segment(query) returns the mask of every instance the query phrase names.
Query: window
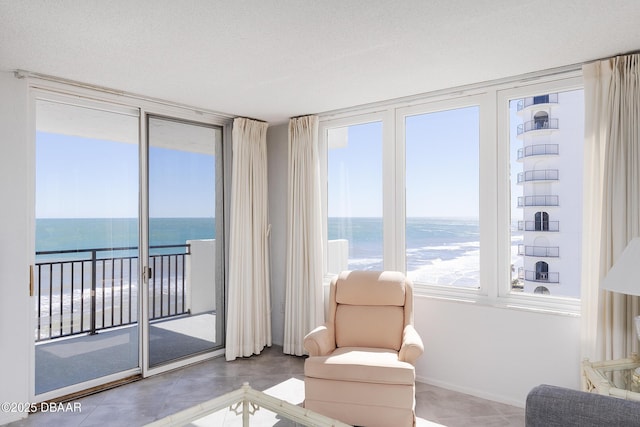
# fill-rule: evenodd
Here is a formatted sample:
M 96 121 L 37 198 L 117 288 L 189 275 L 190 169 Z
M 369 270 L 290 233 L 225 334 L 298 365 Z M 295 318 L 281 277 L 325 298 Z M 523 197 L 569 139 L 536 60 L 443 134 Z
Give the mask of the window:
M 550 98 L 548 94 L 544 95 L 534 96 L 533 99 L 533 104 L 544 104 L 549 103 L 549 98 Z
M 545 112 L 538 112 L 534 117 L 534 129 L 538 130 L 548 128 L 548 121 L 549 117 L 547 113 Z
M 479 106 L 472 106 L 407 116 L 405 120 L 406 224 L 405 232 L 406 250 L 406 270 L 409 277 L 416 283 L 479 289 L 479 207 L 478 202 L 479 178 Z
M 321 119 L 321 134 L 325 143 L 327 187 L 324 195 L 328 246 L 327 272 L 330 276 L 345 268 L 402 270 L 413 280 L 417 293 L 516 307 L 533 307 L 574 313 L 579 310 L 582 179 L 583 97 L 580 70 L 575 70 L 562 75 L 542 76 L 536 81 L 515 81 L 428 95 L 335 113 Z
M 537 231 L 548 231 L 549 229 L 549 216 L 547 212 L 536 212 L 535 217 L 535 226 L 534 230 Z
M 536 264 L 535 269 L 536 267 L 535 280 L 538 281 L 548 281 L 549 279 L 548 272 L 548 268 L 549 268 L 547 263 L 543 261 L 537 261 Z
M 328 170 L 327 267 L 329 273 L 338 273 L 346 269 L 371 270 L 383 270 L 382 176 L 383 165 L 382 152 L 382 122 L 372 122 L 334 128 L 327 130 L 328 162 Z

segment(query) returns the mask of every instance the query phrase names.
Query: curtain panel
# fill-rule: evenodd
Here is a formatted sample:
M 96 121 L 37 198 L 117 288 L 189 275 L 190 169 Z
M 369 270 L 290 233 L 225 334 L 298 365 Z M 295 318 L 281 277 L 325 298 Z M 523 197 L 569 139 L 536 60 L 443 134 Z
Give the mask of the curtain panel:
M 229 259 L 227 321 L 226 328 L 226 360 L 258 354 L 266 347 L 272 344 L 270 303 L 269 240 L 266 135 L 268 124 L 244 118 L 236 118 L 233 123 L 232 138 L 233 147 Z
M 323 259 L 319 153 L 318 144 L 318 119 L 315 115 L 290 119 L 289 126 L 287 232 L 286 242 L 285 309 L 283 353 L 301 356 L 305 354 L 303 339 L 306 334 L 324 321 L 324 315 L 322 295 L 322 271 Z
M 610 360 L 628 357 L 631 352 L 638 351 L 638 340 L 634 332 L 633 317 L 640 314 L 640 297 L 629 296 L 599 289 L 600 283 L 632 238 L 640 236 L 640 55 L 632 54 L 583 65 L 585 102 L 584 193 L 582 293 L 582 330 L 583 356 L 595 360 Z

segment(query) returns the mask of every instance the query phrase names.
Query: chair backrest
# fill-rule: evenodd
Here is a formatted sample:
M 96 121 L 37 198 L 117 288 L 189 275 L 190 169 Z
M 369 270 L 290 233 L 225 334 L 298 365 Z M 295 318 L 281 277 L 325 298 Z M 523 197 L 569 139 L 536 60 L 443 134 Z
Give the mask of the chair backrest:
M 347 271 L 342 273 L 331 282 L 329 320 L 334 323 L 336 343 L 336 347 L 361 347 L 388 348 L 398 351 L 401 345 L 404 327 L 413 323 L 413 302 L 412 283 L 400 272 L 384 271 Z

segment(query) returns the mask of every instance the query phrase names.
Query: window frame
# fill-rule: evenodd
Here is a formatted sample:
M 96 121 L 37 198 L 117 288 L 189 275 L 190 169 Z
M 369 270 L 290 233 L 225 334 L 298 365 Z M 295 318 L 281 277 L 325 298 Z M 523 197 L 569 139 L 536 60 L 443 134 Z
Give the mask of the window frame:
M 509 100 L 527 97 L 546 92 L 559 92 L 583 88 L 581 69 L 573 68 L 517 77 L 506 80 L 425 94 L 359 107 L 320 114 L 319 138 L 321 165 L 325 285 L 335 276 L 327 273 L 326 258 L 327 252 L 327 129 L 381 120 L 383 128 L 383 224 L 384 268 L 406 272 L 405 223 L 406 206 L 405 183 L 405 117 L 472 106 L 479 106 L 479 212 L 480 234 L 480 289 L 460 288 L 415 283 L 415 295 L 419 297 L 432 297 L 512 309 L 532 310 L 564 315 L 579 315 L 581 303 L 579 298 L 512 293 L 510 287 L 510 214 L 511 204 L 510 181 L 510 130 Z

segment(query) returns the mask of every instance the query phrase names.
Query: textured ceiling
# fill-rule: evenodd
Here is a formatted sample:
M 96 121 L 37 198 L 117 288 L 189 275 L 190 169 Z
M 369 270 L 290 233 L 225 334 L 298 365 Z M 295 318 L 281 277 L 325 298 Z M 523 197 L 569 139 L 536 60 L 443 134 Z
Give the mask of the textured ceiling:
M 509 0 L 242 0 L 224 1 L 200 0 L 0 0 L 0 70 L 21 69 L 231 114 L 247 116 L 278 123 L 291 116 L 332 110 L 569 65 L 640 49 L 640 0 L 538 0 L 532 3 Z

